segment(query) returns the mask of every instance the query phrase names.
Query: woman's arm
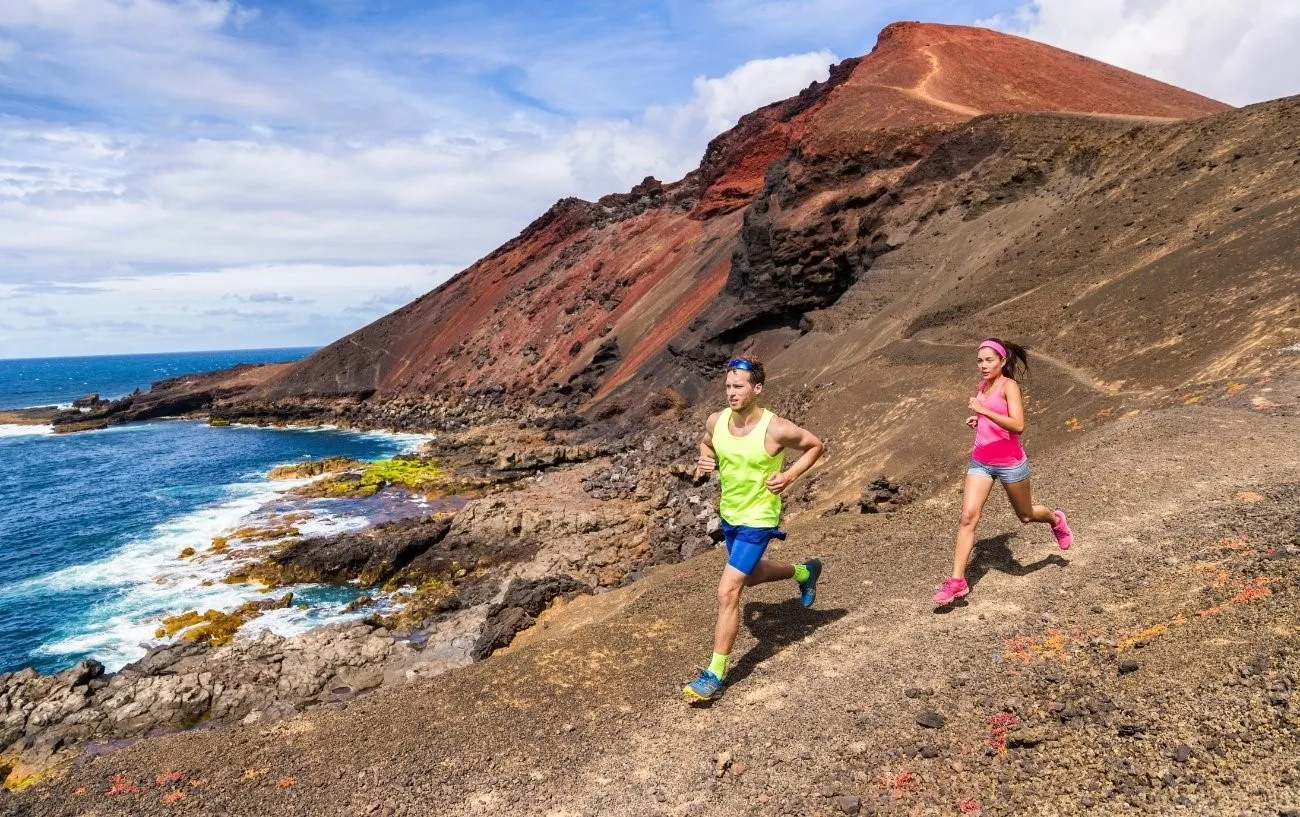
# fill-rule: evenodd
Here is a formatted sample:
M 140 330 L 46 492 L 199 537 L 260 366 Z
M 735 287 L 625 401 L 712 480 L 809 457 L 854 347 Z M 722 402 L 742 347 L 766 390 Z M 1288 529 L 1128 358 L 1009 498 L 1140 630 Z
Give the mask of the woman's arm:
M 1008 405 L 1008 415 L 1002 415 L 991 411 L 975 397 L 970 398 L 969 408 L 976 413 L 986 417 L 1000 427 L 1015 434 L 1023 433 L 1025 425 L 1023 411 L 1023 401 L 1022 394 L 1019 384 L 1014 380 L 1008 378 L 1004 380 L 1003 393 Z

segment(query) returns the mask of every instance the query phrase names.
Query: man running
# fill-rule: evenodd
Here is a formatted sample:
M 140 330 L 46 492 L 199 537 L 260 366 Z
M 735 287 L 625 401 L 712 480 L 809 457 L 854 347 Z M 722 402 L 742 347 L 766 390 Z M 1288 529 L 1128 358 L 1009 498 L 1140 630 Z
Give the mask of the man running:
M 682 688 L 689 701 L 709 701 L 721 696 L 729 656 L 740 627 L 740 595 L 746 586 L 793 578 L 798 584 L 804 608 L 814 604 L 817 582 L 822 569 L 820 561 L 812 558 L 796 566 L 762 557 L 771 538 L 786 539 L 780 528 L 781 493 L 819 459 L 824 445 L 815 435 L 757 405 L 766 378 L 762 364 L 746 357 L 729 360 L 725 379 L 728 408 L 709 416 L 700 446 L 697 475 L 706 475 L 717 469 L 721 488 L 719 513 L 729 556 L 718 587 L 718 612 L 712 661 L 707 669 L 701 670 L 697 678 Z M 784 450 L 791 447 L 803 452 L 793 466 L 783 472 Z

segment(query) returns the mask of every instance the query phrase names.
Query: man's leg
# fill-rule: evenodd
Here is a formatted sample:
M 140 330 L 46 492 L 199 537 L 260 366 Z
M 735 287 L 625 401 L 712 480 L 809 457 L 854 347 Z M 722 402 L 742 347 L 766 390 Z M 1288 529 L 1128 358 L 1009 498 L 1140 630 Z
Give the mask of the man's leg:
M 730 653 L 739 630 L 740 620 L 740 597 L 748 579 L 757 570 L 768 538 L 756 535 L 754 529 L 730 525 L 724 522 L 723 530 L 728 550 L 728 559 L 718 586 L 718 614 L 715 626 L 714 652 L 709 666 L 695 680 L 683 687 L 683 695 L 690 701 L 706 701 L 720 696 Z
M 740 600 L 744 587 L 776 581 L 794 579 L 799 585 L 803 606 L 811 606 L 815 597 L 816 582 L 821 570 L 820 560 L 812 559 L 797 565 L 761 557 L 772 535 L 765 529 L 728 528 L 724 528 L 728 539 L 729 557 L 718 587 L 718 615 L 715 627 L 714 652 L 709 667 L 694 681 L 682 688 L 686 698 L 695 701 L 710 700 L 720 695 L 729 657 L 739 630 L 740 622 Z
M 764 558 L 758 563 L 746 582 L 746 587 L 769 582 L 793 579 L 798 585 L 803 607 L 812 607 L 816 597 L 816 585 L 821 573 L 822 565 L 819 559 L 810 559 L 795 565 Z
M 795 577 L 796 569 L 795 565 L 766 558 L 761 558 L 755 568 L 746 579 L 745 586 L 752 586 L 775 581 L 788 580 Z
M 749 577 L 731 565 L 727 565 L 724 569 L 718 588 L 718 615 L 715 629 L 714 652 L 715 656 L 729 657 L 738 633 L 740 622 L 740 600 L 743 589 L 749 582 Z
M 740 620 L 740 598 L 748 576 L 739 569 L 729 563 L 724 569 L 717 591 L 718 611 L 715 627 L 714 652 L 708 668 L 701 671 L 697 678 L 683 687 L 682 692 L 689 701 L 706 701 L 714 699 L 721 695 L 729 657 L 739 630 Z

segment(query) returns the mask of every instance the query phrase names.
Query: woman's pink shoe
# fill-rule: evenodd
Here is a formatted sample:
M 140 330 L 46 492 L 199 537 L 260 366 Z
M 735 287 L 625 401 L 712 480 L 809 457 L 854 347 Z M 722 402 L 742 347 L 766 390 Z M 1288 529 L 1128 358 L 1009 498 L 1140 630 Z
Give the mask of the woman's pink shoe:
M 1060 510 L 1053 510 L 1054 522 L 1051 529 L 1054 536 L 1060 549 L 1067 550 L 1071 547 L 1073 539 L 1072 531 L 1068 525 L 1065 514 Z
M 968 582 L 963 578 L 951 577 L 944 582 L 933 598 L 934 603 L 938 606 L 950 604 L 957 599 L 966 596 L 969 592 Z

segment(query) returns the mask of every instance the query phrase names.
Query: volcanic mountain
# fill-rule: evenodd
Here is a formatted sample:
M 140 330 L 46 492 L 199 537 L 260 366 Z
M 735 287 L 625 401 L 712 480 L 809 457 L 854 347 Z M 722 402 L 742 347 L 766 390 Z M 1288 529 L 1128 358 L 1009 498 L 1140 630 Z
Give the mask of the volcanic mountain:
M 578 407 L 606 399 L 630 380 L 695 396 L 702 381 L 741 342 L 769 329 L 809 327 L 808 312 L 829 306 L 866 275 L 876 257 L 934 229 L 924 224 L 934 214 L 974 196 L 973 213 L 1034 193 L 1064 168 L 1081 185 L 1109 149 L 1103 143 L 1140 124 L 1172 122 L 1229 111 L 1223 104 L 1111 66 L 1029 40 L 984 29 L 904 22 L 885 27 L 870 55 L 833 65 L 827 82 L 814 83 L 797 96 L 757 110 L 711 142 L 698 168 L 674 184 L 648 178 L 628 192 L 590 201 L 562 199 L 513 239 L 435 290 L 333 344 L 271 380 L 249 399 L 264 404 L 303 398 L 383 398 L 492 392 Z M 991 156 L 1012 156 L 1021 133 L 1031 140 L 1030 153 L 1050 152 L 993 181 L 1011 192 L 967 191 L 945 204 L 935 185 L 967 177 Z M 1048 151 L 1043 131 L 1065 141 Z M 914 203 L 918 195 L 933 201 L 933 213 Z M 1039 121 L 1044 112 L 1076 116 Z

